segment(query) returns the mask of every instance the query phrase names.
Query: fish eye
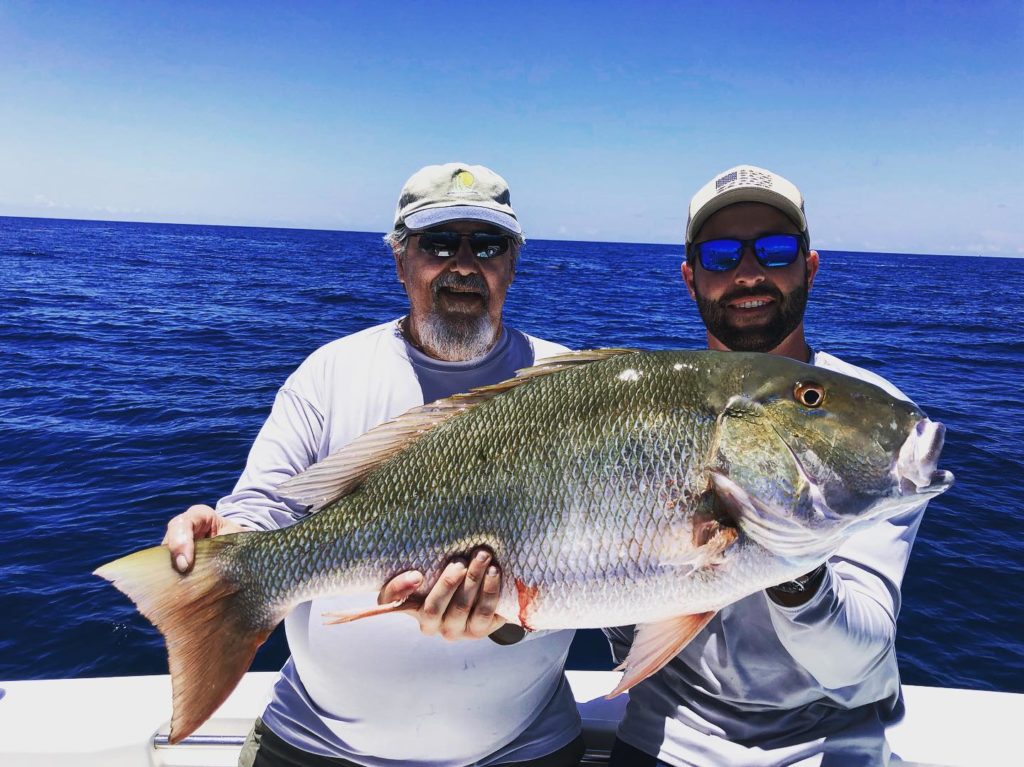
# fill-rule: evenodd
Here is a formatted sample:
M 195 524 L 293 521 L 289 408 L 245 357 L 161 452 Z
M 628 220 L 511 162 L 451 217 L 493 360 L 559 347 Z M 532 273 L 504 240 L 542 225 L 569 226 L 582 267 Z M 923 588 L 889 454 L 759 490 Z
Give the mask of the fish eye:
M 823 404 L 825 397 L 825 391 L 822 386 L 814 382 L 798 382 L 794 389 L 794 398 L 804 406 L 810 408 L 815 408 L 819 407 Z

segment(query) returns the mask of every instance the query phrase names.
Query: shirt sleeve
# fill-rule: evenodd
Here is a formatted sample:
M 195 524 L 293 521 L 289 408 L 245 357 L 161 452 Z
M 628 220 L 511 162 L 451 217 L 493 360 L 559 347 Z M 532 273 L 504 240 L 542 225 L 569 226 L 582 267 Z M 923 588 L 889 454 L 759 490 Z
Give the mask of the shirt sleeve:
M 533 360 L 532 364 L 539 364 L 547 358 L 571 352 L 572 350 L 562 345 L 532 336 L 527 336 L 533 351 Z
M 276 494 L 276 487 L 314 463 L 323 434 L 324 415 L 306 399 L 286 386 L 278 391 L 270 414 L 251 447 L 245 469 L 231 494 L 221 499 L 217 506 L 217 513 L 251 529 L 268 530 L 289 526 L 307 514 L 304 508 L 289 503 Z
M 764 592 L 772 621 L 781 642 L 791 655 L 826 688 L 836 689 L 860 683 L 881 665 L 894 661 L 896 622 L 900 607 L 900 587 L 927 502 L 889 520 L 852 535 L 829 561 L 824 578 L 816 594 L 805 604 L 795 607 L 778 605 Z

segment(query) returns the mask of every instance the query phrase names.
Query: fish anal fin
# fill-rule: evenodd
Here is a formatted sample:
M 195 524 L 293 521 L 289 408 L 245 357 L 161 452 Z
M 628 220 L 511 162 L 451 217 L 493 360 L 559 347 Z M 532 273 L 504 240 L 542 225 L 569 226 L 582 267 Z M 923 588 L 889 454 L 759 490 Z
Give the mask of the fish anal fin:
M 319 462 L 276 487 L 277 495 L 315 512 L 354 491 L 370 473 L 383 463 L 409 447 L 441 424 L 505 392 L 528 383 L 532 380 L 572 367 L 594 362 L 637 351 L 632 349 L 598 349 L 563 354 L 549 358 L 534 366 L 517 371 L 517 376 L 495 384 L 477 388 L 414 408 L 397 417 L 376 426 Z
M 615 689 L 605 697 L 610 699 L 624 692 L 658 671 L 680 652 L 713 618 L 717 611 L 677 616 L 662 621 L 638 625 L 631 648 L 626 659 L 616 670 L 624 671 L 623 675 Z
M 132 599 L 141 613 L 153 623 L 165 637 L 172 683 L 173 709 L 169 741 L 174 744 L 185 738 L 210 717 L 231 693 L 249 667 L 259 646 L 265 641 L 282 616 L 257 618 L 251 615 L 239 586 L 223 573 L 218 556 L 224 547 L 236 545 L 243 537 L 262 533 L 242 533 L 197 541 L 193 568 L 183 576 L 172 567 L 168 549 L 163 546 L 148 548 L 105 565 L 94 571 Z

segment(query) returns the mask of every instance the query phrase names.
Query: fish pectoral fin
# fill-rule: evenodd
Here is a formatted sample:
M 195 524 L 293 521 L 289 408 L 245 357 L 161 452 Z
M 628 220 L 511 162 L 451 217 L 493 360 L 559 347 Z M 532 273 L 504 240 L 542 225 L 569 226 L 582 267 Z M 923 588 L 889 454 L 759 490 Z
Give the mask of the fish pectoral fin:
M 712 566 L 721 562 L 727 549 L 738 540 L 739 532 L 736 528 L 726 526 L 714 520 L 699 521 L 695 519 L 692 533 L 687 540 L 680 542 L 667 536 L 661 542 L 665 550 L 659 554 L 660 565 L 678 568 L 680 576 L 690 574 L 708 566 Z
M 408 609 L 412 609 L 418 606 L 407 599 L 402 599 L 362 611 L 344 612 L 331 612 L 321 613 L 324 620 L 324 625 L 338 625 L 361 619 Z
M 605 697 L 610 699 L 626 691 L 659 670 L 680 652 L 710 621 L 717 611 L 677 616 L 659 622 L 643 624 L 637 627 L 635 636 L 627 658 L 616 670 L 624 672 L 617 686 Z

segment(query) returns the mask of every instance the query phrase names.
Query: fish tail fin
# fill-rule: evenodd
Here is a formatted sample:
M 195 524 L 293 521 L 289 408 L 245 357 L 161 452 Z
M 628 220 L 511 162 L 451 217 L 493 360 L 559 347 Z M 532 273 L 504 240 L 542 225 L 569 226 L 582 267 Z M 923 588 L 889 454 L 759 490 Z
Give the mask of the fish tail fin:
M 249 667 L 259 646 L 265 641 L 279 621 L 280 616 L 256 615 L 248 604 L 241 586 L 224 571 L 225 555 L 251 533 L 241 533 L 196 541 L 193 568 L 183 575 L 172 567 L 168 549 L 164 546 L 152 547 L 103 565 L 93 573 L 104 578 L 129 597 L 165 637 L 173 694 L 173 710 L 169 740 L 173 744 L 185 738 L 211 716 L 230 694 Z

